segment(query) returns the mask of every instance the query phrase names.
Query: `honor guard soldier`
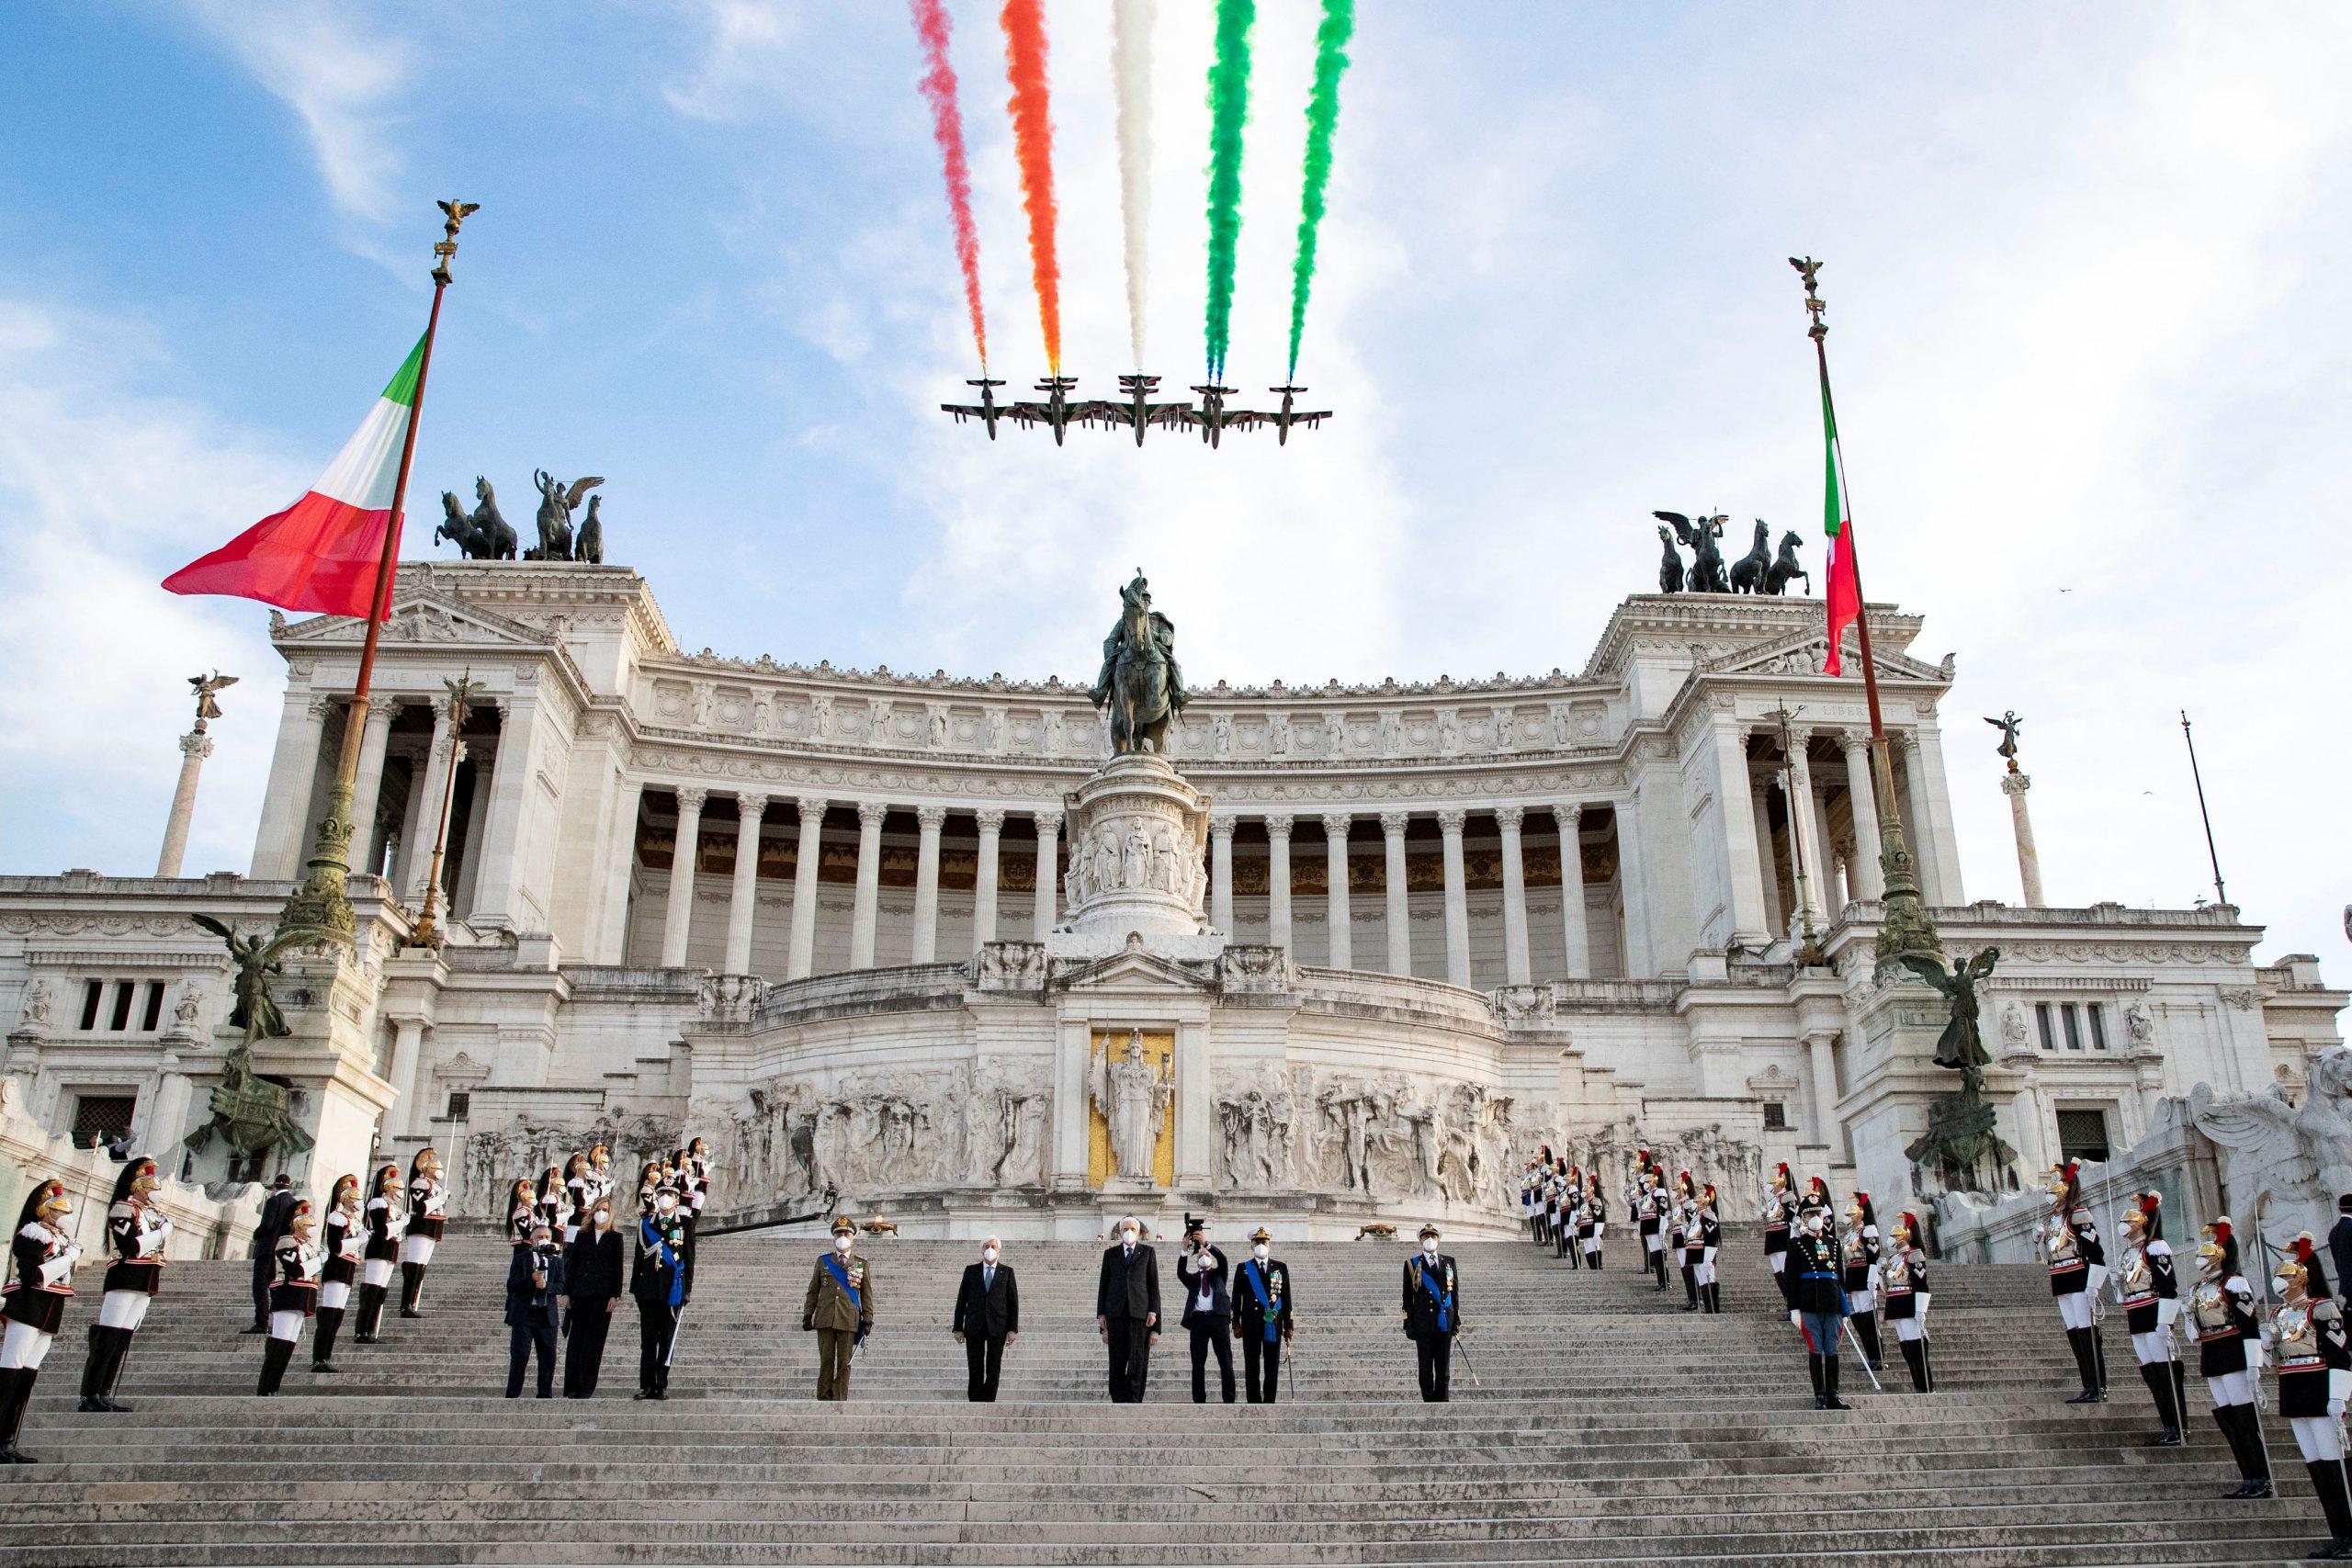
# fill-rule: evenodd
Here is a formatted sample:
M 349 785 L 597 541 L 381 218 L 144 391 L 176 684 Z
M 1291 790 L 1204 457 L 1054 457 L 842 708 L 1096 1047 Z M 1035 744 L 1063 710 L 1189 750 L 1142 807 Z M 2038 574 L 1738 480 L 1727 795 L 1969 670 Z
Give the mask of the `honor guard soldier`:
M 817 1262 L 804 1303 L 803 1327 L 819 1335 L 820 1368 L 817 1398 L 821 1401 L 845 1401 L 848 1396 L 852 1359 L 874 1322 L 873 1280 L 868 1264 L 853 1254 L 857 1226 L 844 1215 L 833 1221 L 831 1251 Z
M 394 1264 L 398 1259 L 406 1222 L 399 1168 L 388 1163 L 376 1171 L 375 1188 L 363 1211 L 368 1239 L 364 1250 L 355 1344 L 378 1344 L 381 1319 Z
M 1566 1170 L 1561 1191 L 1560 1226 L 1561 1231 L 1556 1256 L 1566 1257 L 1574 1271 L 1582 1268 L 1582 1248 L 1580 1232 L 1580 1215 L 1584 1201 L 1584 1180 L 1580 1168 L 1570 1166 Z
M 1842 1282 L 1848 1297 L 1848 1315 L 1871 1371 L 1876 1372 L 1883 1366 L 1883 1347 L 1879 1331 L 1874 1286 L 1883 1248 L 1870 1195 L 1858 1190 L 1848 1205 L 1840 1238 Z
M 512 1247 L 517 1248 L 529 1247 L 535 1230 L 541 1222 L 537 1192 L 530 1180 L 526 1178 L 516 1179 L 511 1191 L 507 1230 Z
M 1768 1264 L 1783 1298 L 1784 1309 L 1792 1307 L 1792 1295 L 1784 1272 L 1787 1250 L 1794 1219 L 1797 1199 L 1789 1166 L 1782 1161 L 1775 1166 L 1769 1191 L 1758 1216 L 1763 1223 L 1764 1249 Z
M 2082 1382 L 2082 1391 L 2067 1404 L 2101 1403 L 2105 1398 L 2103 1348 L 2098 1341 L 2096 1316 L 2098 1294 L 2106 1275 L 2103 1247 L 2093 1215 L 2080 1196 L 2078 1163 L 2071 1161 L 2050 1168 L 2048 1188 L 2052 1206 L 2036 1230 L 2047 1266 L 2052 1292 L 2058 1305 Z
M 421 1318 L 421 1293 L 425 1274 L 444 1229 L 448 1192 L 441 1179 L 443 1167 L 436 1151 L 429 1146 L 419 1151 L 413 1163 L 408 1189 L 408 1223 L 401 1241 L 401 1269 L 402 1285 L 401 1317 Z
M 550 1163 L 543 1171 L 534 1194 L 533 1204 L 533 1224 L 548 1225 L 552 1231 L 560 1225 L 569 1199 L 569 1195 L 561 1168 Z M 523 1236 L 524 1245 L 528 1245 L 531 1238 L 527 1230 Z
M 1685 1242 L 1697 1253 L 1694 1271 L 1702 1309 L 1709 1314 L 1720 1314 L 1722 1310 L 1717 1268 L 1721 1241 L 1719 1196 L 1713 1184 L 1708 1182 L 1698 1196 L 1692 1230 Z
M 1696 1313 L 1702 1310 L 1697 1269 L 1702 1245 L 1698 1242 L 1698 1192 L 1690 1173 L 1686 1170 L 1678 1173 L 1670 1225 L 1670 1244 L 1686 1292 L 1686 1313 Z
M 1177 1260 L 1178 1281 L 1185 1302 L 1179 1323 L 1189 1331 L 1194 1404 L 1206 1404 L 1206 1358 L 1213 1351 L 1218 1363 L 1223 1404 L 1236 1403 L 1236 1387 L 1232 1360 L 1232 1305 L 1227 1258 L 1207 1237 L 1207 1222 L 1187 1214 L 1183 1247 Z
M 17 1446 L 34 1384 L 72 1297 L 71 1273 L 81 1251 L 63 1227 L 73 1203 L 62 1182 L 52 1179 L 38 1184 L 25 1200 L 11 1243 L 9 1280 L 0 1290 L 0 1462 L 33 1463 Z
M 569 1247 L 588 1225 L 588 1216 L 595 1200 L 594 1183 L 588 1155 L 583 1152 L 574 1154 L 567 1163 L 564 1179 L 564 1200 L 567 1209 L 562 1221 L 561 1235 L 563 1245 Z
M 1271 1256 L 1272 1233 L 1261 1225 L 1251 1235 L 1251 1256 L 1239 1266 L 1235 1299 L 1234 1333 L 1242 1344 L 1247 1397 L 1249 1403 L 1276 1403 L 1282 1367 L 1294 1332 L 1291 1283 L 1286 1264 Z
M 2331 1560 L 2352 1559 L 2352 1477 L 2347 1477 L 2343 1417 L 2348 1388 L 2352 1388 L 2352 1344 L 2347 1343 L 2346 1323 L 2337 1303 L 2333 1300 L 2313 1237 L 2306 1231 L 2285 1256 L 2271 1285 L 2280 1297 L 2267 1336 L 2278 1373 L 2280 1415 L 2290 1422 L 2321 1506 L 2332 1539 L 2312 1556 Z
M 1883 1300 L 1884 1317 L 1894 1327 L 1916 1392 L 1927 1394 L 1935 1391 L 1930 1347 L 1925 1327 L 1930 1299 L 1926 1254 L 1920 1245 L 1920 1226 L 1916 1215 L 1906 1211 L 1898 1217 L 1892 1234 L 1891 1245 L 1883 1254 L 1878 1268 L 1878 1296 Z
M 83 1374 L 80 1412 L 129 1413 L 112 1397 L 130 1345 L 159 1287 L 164 1264 L 164 1250 L 172 1224 L 153 1201 L 159 1183 L 155 1161 L 143 1158 L 129 1162 L 119 1175 L 108 1212 L 107 1240 L 110 1258 L 96 1323 L 88 1329 L 89 1349 Z
M 690 1300 L 694 1286 L 699 1223 L 708 1199 L 712 1162 L 707 1139 L 696 1137 L 677 1156 L 677 1168 L 681 1194 L 681 1211 L 685 1229 L 685 1293 Z
M 335 1374 L 339 1370 L 331 1363 L 332 1350 L 362 1264 L 366 1240 L 366 1226 L 360 1205 L 360 1187 L 358 1176 L 347 1173 L 335 1180 L 322 1233 L 321 1250 L 323 1258 L 311 1363 L 312 1373 Z
M 1532 1156 L 1523 1164 L 1520 1193 L 1523 1223 L 1528 1226 L 1531 1237 L 1540 1246 L 1544 1241 L 1542 1223 L 1537 1205 L 1537 1195 L 1540 1179 L 1538 1162 Z
M 269 1330 L 265 1344 L 265 1360 L 256 1389 L 257 1397 L 275 1396 L 297 1348 L 305 1321 L 316 1313 L 323 1256 L 312 1241 L 312 1211 L 307 1200 L 298 1201 L 289 1219 L 290 1229 L 276 1245 L 276 1276 L 271 1289 Z
M 1649 1156 L 1645 1150 L 1639 1155 L 1641 1164 L 1632 1207 L 1645 1250 L 1644 1267 L 1654 1276 L 1657 1292 L 1667 1291 L 1665 1257 L 1661 1231 L 1668 1201 L 1657 1172 L 1646 1163 Z
M 2229 1220 L 2224 1216 L 2204 1229 L 2204 1241 L 2199 1249 L 2199 1279 L 2191 1294 L 2188 1312 L 2198 1341 L 2200 1369 L 2212 1400 L 2214 1420 L 2229 1445 L 2242 1478 L 2240 1486 L 2225 1495 L 2235 1501 L 2273 1496 L 2273 1488 L 2258 1413 L 2260 1351 L 2253 1293 L 2240 1271 L 2237 1244 Z
M 613 1173 L 611 1153 L 605 1145 L 599 1145 L 592 1147 L 589 1152 L 591 1190 L 590 1197 L 591 1208 L 597 1201 L 616 1196 L 616 1183 Z
M 2185 1440 L 2185 1368 L 2174 1354 L 2173 1325 L 2180 1311 L 2176 1269 L 2171 1250 L 2162 1233 L 2160 1195 L 2150 1192 L 2138 1194 L 2122 1217 L 2123 1249 L 2116 1287 L 2141 1373 L 2154 1400 L 2162 1426 L 2148 1446 L 2181 1446 Z
M 1434 1224 L 1425 1224 L 1419 1232 L 1419 1254 L 1405 1262 L 1403 1273 L 1404 1332 L 1417 1343 L 1420 1394 L 1425 1403 L 1450 1401 L 1450 1362 L 1453 1341 L 1461 1329 L 1459 1280 L 1455 1258 L 1439 1251 L 1440 1232 Z
M 671 1363 L 684 1300 L 683 1268 L 683 1225 L 676 1213 L 676 1193 L 649 1185 L 645 1209 L 639 1221 L 629 1281 L 630 1293 L 637 1303 L 640 1325 L 639 1385 L 634 1399 L 666 1400 Z
M 1598 1172 L 1588 1177 L 1585 1198 L 1577 1221 L 1578 1237 L 1589 1267 L 1597 1271 L 1602 1268 L 1602 1248 L 1606 1222 L 1606 1204 Z
M 1838 1243 L 1829 1233 L 1825 1210 L 1814 1207 L 1804 1212 L 1789 1249 L 1787 1269 L 1792 1278 L 1792 1316 L 1804 1335 L 1816 1409 L 1845 1410 L 1852 1408 L 1839 1399 L 1838 1340 L 1846 1310 Z

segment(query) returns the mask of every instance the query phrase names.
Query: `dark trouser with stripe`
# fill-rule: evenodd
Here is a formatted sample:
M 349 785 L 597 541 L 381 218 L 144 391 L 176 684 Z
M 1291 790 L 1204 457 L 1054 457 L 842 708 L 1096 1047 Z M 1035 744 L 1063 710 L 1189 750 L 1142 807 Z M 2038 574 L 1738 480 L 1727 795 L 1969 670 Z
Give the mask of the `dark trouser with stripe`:
M 1243 1337 L 1245 1382 L 1248 1403 L 1275 1403 L 1283 1359 L 1283 1347 L 1280 1339 L 1268 1343 L 1260 1335 L 1252 1334 Z
M 668 1356 L 677 1325 L 677 1310 L 663 1302 L 649 1303 L 641 1299 L 638 1302 L 640 1325 L 640 1352 L 639 1392 L 650 1393 L 665 1393 L 669 1379 Z
M 1421 1397 L 1425 1402 L 1448 1402 L 1450 1398 L 1450 1359 L 1452 1338 L 1451 1334 L 1434 1333 L 1417 1337 L 1419 1380 Z

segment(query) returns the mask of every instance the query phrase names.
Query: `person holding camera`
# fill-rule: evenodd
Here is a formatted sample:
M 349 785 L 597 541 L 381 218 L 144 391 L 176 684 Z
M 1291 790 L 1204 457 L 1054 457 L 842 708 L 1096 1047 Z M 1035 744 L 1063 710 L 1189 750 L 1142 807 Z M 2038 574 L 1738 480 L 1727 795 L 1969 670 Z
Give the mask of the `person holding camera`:
M 1207 1221 L 1187 1215 L 1184 1247 L 1177 1264 L 1177 1272 L 1186 1303 L 1179 1321 L 1190 1333 L 1193 1403 L 1206 1404 L 1205 1361 L 1212 1350 L 1219 1364 L 1223 1403 L 1236 1403 L 1236 1385 L 1232 1357 L 1232 1307 L 1227 1260 L 1222 1251 L 1209 1241 Z
M 557 1337 L 567 1293 L 565 1259 L 554 1245 L 552 1226 L 543 1219 L 534 1229 L 528 1246 L 511 1249 L 504 1320 L 510 1327 L 510 1359 L 505 1398 L 519 1398 L 526 1367 L 537 1351 L 537 1398 L 552 1398 Z

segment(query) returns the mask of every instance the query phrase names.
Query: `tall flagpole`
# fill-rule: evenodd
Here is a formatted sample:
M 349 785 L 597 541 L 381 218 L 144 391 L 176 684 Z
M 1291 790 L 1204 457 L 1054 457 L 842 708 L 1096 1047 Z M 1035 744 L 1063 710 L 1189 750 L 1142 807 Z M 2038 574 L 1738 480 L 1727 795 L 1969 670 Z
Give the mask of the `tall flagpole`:
M 1871 779 L 1878 807 L 1881 864 L 1884 887 L 1884 913 L 1875 952 L 1882 964 L 1892 964 L 1906 952 L 1941 955 L 1939 939 L 1920 894 L 1914 862 L 1908 850 L 1893 780 L 1890 740 L 1883 723 L 1870 634 L 1867 601 L 1860 581 L 1859 554 L 1849 544 L 1856 598 L 1856 621 L 1871 732 Z M 1828 439 L 1838 479 L 1842 526 L 1852 529 L 1853 516 L 1826 355 L 1826 303 L 1815 290 L 1819 262 L 1809 257 L 1790 259 L 1803 279 L 1810 321 L 1808 334 L 1815 347 Z
M 336 775 L 330 791 L 326 816 L 320 822 L 304 885 L 289 897 L 277 923 L 280 932 L 300 931 L 346 945 L 356 937 L 356 919 L 347 895 L 348 847 L 356 830 L 350 817 L 380 633 L 394 583 L 405 501 L 435 335 L 460 225 L 480 205 L 453 199 L 438 204 L 445 215 L 445 239 L 433 246 L 437 262 L 431 274 L 434 290 L 399 462 L 387 529 L 353 694 L 347 707 Z

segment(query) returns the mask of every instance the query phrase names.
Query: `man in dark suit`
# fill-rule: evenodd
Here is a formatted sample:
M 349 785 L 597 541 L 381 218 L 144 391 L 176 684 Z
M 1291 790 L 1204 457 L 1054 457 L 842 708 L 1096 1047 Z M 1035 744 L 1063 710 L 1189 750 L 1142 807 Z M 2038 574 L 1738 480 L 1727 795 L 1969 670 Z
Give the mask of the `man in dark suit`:
M 543 1222 L 535 1228 L 530 1246 L 513 1248 L 507 1280 L 504 1320 L 510 1327 L 510 1365 L 505 1397 L 513 1399 L 520 1396 L 525 1372 L 535 1348 L 537 1356 L 537 1398 L 552 1398 L 557 1337 L 567 1293 L 566 1265 L 561 1252 L 553 1245 L 551 1228 Z
M 2335 1267 L 2335 1278 L 2338 1291 L 2345 1293 L 2347 1300 L 2352 1300 L 2352 1193 L 2340 1195 L 2338 1201 L 2339 1217 L 2330 1232 L 2327 1243 Z
M 1231 1346 L 1231 1303 L 1227 1258 L 1207 1237 L 1207 1222 L 1187 1215 L 1184 1250 L 1180 1256 L 1176 1269 L 1185 1303 L 1179 1321 L 1190 1333 L 1193 1403 L 1206 1404 L 1205 1359 L 1213 1349 L 1220 1366 L 1223 1403 L 1234 1404 L 1236 1393 Z
M 1294 1331 L 1290 1283 L 1286 1264 L 1271 1257 L 1272 1234 L 1262 1226 L 1252 1234 L 1252 1255 L 1240 1265 L 1234 1294 L 1236 1312 L 1234 1333 L 1243 1345 L 1246 1394 L 1250 1403 L 1275 1403 L 1283 1355 Z
M 1426 1224 L 1419 1230 L 1420 1252 L 1404 1265 L 1402 1302 L 1405 1333 L 1417 1342 L 1420 1393 L 1424 1402 L 1447 1402 L 1450 1398 L 1450 1359 L 1452 1341 L 1461 1329 L 1459 1281 L 1454 1258 L 1439 1251 L 1439 1232 L 1435 1224 Z
M 274 1178 L 271 1193 L 263 1205 L 252 1243 L 252 1292 L 255 1314 L 252 1325 L 241 1332 L 248 1335 L 267 1333 L 269 1314 L 269 1295 L 277 1266 L 277 1242 L 289 1232 L 292 1213 L 297 1201 L 288 1173 L 281 1171 Z
M 1141 1403 L 1147 1384 L 1149 1348 L 1159 1338 L 1159 1293 L 1155 1250 L 1142 1241 L 1140 1222 L 1132 1215 L 1120 1220 L 1114 1242 L 1102 1257 L 1098 1290 L 1098 1329 L 1109 1350 L 1108 1384 L 1114 1403 Z
M 967 1399 L 978 1404 L 996 1401 L 1002 1352 L 1017 1337 L 1019 1314 L 1017 1284 L 1012 1269 L 1000 1262 L 1001 1241 L 991 1235 L 983 1243 L 980 1261 L 966 1267 L 954 1307 L 951 1330 L 956 1341 L 966 1347 L 968 1369 Z

